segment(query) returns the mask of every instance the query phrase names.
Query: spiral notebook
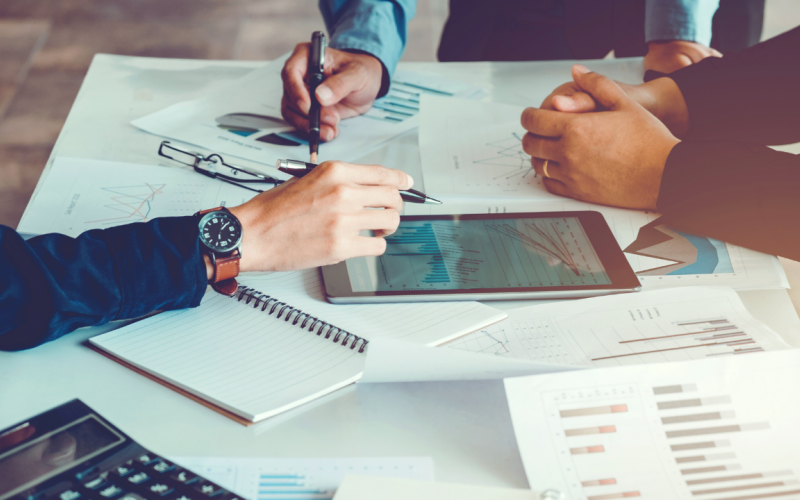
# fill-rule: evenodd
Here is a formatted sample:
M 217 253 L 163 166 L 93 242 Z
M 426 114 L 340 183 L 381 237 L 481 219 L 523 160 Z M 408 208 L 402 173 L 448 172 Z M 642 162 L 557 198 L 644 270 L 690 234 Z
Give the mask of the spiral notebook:
M 388 338 L 428 345 L 438 345 L 502 320 L 507 314 L 476 302 L 349 305 L 334 305 L 327 302 L 318 269 L 294 272 L 242 275 L 239 292 L 232 298 L 208 292 L 198 308 L 163 313 L 91 339 L 91 345 L 130 367 L 223 411 L 243 423 L 260 421 L 325 395 L 358 380 L 362 373 L 370 339 Z

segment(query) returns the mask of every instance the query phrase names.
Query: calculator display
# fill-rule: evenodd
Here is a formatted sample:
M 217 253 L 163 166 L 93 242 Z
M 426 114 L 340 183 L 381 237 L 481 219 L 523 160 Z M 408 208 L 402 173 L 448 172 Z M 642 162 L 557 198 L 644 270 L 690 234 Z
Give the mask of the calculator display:
M 123 442 L 125 438 L 107 426 L 94 415 L 87 415 L 60 428 L 36 436 L 38 430 L 32 425 L 24 425 L 0 435 L 0 500 L 3 500 L 24 491 L 38 483 L 92 458 L 110 449 Z

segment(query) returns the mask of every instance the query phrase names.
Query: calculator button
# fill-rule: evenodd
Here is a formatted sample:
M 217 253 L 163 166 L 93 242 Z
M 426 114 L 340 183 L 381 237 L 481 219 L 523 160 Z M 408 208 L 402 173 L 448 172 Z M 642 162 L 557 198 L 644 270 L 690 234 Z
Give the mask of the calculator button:
M 131 484 L 136 485 L 140 485 L 150 480 L 150 476 L 144 472 L 137 472 L 137 473 L 129 477 L 128 480 Z
M 134 462 L 144 465 L 150 465 L 162 460 L 160 458 L 154 455 L 150 454 L 143 454 L 136 458 Z
M 177 470 L 170 475 L 170 479 L 186 485 L 192 483 L 198 479 L 196 475 L 186 470 Z
M 162 474 L 170 471 L 174 469 L 175 465 L 170 463 L 163 460 L 160 461 L 152 465 L 151 468 L 154 471 Z
M 114 498 L 118 496 L 123 493 L 123 490 L 119 487 L 115 485 L 111 484 L 99 490 L 99 495 L 104 498 Z
M 157 483 L 150 485 L 147 491 L 150 493 L 150 496 L 157 497 L 162 497 L 168 495 L 173 492 L 173 488 L 165 484 L 161 483 Z
M 128 493 L 116 500 L 146 500 L 141 496 L 134 493 Z
M 194 490 L 200 493 L 206 497 L 213 497 L 217 495 L 221 494 L 225 492 L 222 488 L 211 483 L 205 482 L 201 482 L 194 486 Z
M 195 500 L 183 494 L 179 494 L 179 495 L 173 498 L 172 500 Z
M 96 490 L 105 485 L 107 483 L 103 477 L 98 477 L 94 479 L 83 484 L 84 487 L 90 490 Z
M 52 500 L 77 500 L 82 497 L 81 493 L 73 489 L 68 489 L 57 494 L 51 497 Z
M 135 470 L 130 466 L 125 465 L 121 465 L 113 468 L 110 472 L 111 475 L 115 477 L 120 478 L 124 477 L 132 473 Z

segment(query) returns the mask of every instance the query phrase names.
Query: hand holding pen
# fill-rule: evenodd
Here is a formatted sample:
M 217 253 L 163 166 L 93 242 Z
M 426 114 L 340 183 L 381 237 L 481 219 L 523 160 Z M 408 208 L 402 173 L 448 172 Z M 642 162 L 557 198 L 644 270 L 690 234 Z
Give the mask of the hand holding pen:
M 301 178 L 310 173 L 318 166 L 313 163 L 309 163 L 293 160 L 279 159 L 276 164 L 278 170 L 298 178 Z M 408 188 L 410 189 L 400 191 L 401 198 L 406 202 L 421 204 L 433 204 L 440 205 L 442 202 L 428 196 L 420 191 Z

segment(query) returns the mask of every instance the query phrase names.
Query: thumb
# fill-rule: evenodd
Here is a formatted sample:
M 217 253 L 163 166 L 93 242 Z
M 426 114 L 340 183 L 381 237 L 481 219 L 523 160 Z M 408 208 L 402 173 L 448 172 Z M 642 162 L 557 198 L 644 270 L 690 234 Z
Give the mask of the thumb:
M 587 68 L 581 65 L 574 65 L 572 69 L 572 75 L 575 82 L 582 90 L 590 95 L 599 104 L 605 108 L 611 110 L 619 109 L 627 105 L 629 99 L 626 93 L 613 81 L 606 77 L 594 72 L 589 71 Z
M 365 87 L 368 82 L 364 81 L 366 75 L 361 72 L 353 70 L 346 70 L 329 77 L 317 87 L 315 94 L 320 103 L 324 106 L 331 106 L 336 104 L 345 99 L 348 95 Z

